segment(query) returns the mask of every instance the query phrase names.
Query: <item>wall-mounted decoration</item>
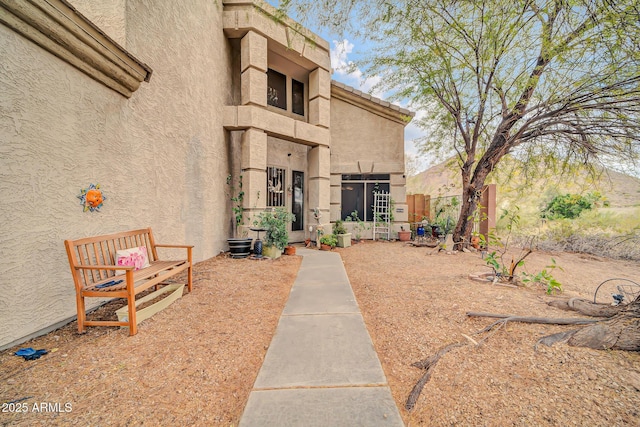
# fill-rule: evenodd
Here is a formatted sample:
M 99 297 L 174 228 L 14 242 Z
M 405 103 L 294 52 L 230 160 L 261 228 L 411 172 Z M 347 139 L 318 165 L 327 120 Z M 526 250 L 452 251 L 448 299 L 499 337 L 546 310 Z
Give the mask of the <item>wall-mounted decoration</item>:
M 100 188 L 100 184 L 90 184 L 88 188 L 81 189 L 81 194 L 77 196 L 80 200 L 84 212 L 89 211 L 98 211 L 103 205 L 104 200 L 106 200 L 106 196 L 105 196 Z

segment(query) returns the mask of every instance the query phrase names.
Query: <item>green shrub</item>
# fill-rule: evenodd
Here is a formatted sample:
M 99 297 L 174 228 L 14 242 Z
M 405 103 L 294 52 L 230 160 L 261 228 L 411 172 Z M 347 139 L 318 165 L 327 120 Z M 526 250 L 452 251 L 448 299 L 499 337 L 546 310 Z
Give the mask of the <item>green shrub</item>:
M 335 221 L 334 230 L 334 234 L 338 235 L 343 234 L 347 234 L 348 232 L 345 226 L 344 225 L 342 220 L 337 220 Z
M 284 208 L 279 207 L 271 211 L 265 211 L 260 213 L 254 223 L 257 226 L 266 230 L 264 241 L 265 246 L 275 246 L 282 251 L 288 244 L 288 229 L 287 224 L 295 220 L 295 215 L 286 211 Z
M 331 246 L 333 249 L 337 244 L 337 237 L 333 234 L 325 234 L 327 235 L 323 235 L 320 239 L 320 243 L 323 244 Z
M 551 220 L 564 218 L 573 219 L 577 218 L 583 211 L 592 209 L 595 203 L 603 197 L 598 193 L 590 193 L 585 196 L 583 196 L 576 194 L 568 194 L 555 196 L 542 211 L 541 216 L 543 218 Z

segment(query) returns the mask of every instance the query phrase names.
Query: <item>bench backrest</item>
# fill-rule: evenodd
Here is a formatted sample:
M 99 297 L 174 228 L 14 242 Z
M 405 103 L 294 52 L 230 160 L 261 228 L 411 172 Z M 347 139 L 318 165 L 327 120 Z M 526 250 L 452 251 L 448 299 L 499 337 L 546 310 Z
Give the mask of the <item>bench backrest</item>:
M 76 287 L 81 288 L 124 272 L 104 269 L 90 270 L 77 270 L 75 266 L 116 265 L 116 252 L 120 250 L 146 246 L 149 262 L 156 261 L 158 258 L 151 228 L 146 228 L 118 233 L 72 240 L 65 240 L 65 244 L 73 277 Z

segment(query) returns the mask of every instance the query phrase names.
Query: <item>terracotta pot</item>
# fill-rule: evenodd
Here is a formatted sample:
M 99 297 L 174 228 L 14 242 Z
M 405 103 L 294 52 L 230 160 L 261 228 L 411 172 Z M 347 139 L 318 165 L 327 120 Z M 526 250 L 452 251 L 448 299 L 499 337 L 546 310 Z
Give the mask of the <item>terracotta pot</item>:
M 287 255 L 295 255 L 296 253 L 296 248 L 293 246 L 288 246 L 284 248 L 284 254 Z
M 480 245 L 480 240 L 479 236 L 472 236 L 470 242 L 471 240 L 471 244 L 475 249 L 479 249 Z
M 328 245 L 322 243 L 320 244 L 320 248 L 321 250 L 330 251 L 332 246 Z
M 409 241 L 411 237 L 411 231 L 398 231 L 398 239 L 401 241 Z

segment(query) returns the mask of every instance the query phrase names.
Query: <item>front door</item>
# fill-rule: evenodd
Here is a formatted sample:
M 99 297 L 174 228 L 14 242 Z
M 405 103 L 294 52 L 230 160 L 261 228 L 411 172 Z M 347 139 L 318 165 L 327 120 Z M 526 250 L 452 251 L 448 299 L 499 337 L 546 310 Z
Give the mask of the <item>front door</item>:
M 290 204 L 291 208 L 291 213 L 296 216 L 291 225 L 291 232 L 297 235 L 300 231 L 304 232 L 304 172 L 294 170 L 292 173 L 292 191 L 291 195 L 292 199 Z

